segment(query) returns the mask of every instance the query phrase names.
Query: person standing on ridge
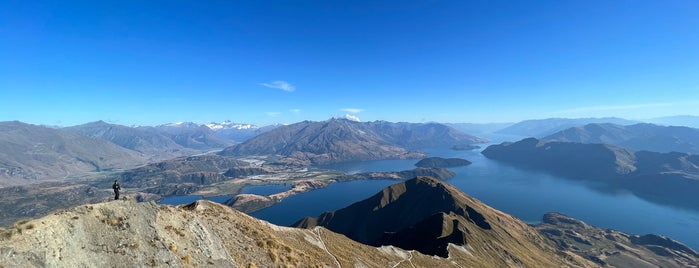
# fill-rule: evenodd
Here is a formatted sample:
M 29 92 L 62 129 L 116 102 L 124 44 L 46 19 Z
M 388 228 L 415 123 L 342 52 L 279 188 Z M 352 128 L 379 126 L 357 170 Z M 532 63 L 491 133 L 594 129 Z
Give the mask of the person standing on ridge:
M 115 199 L 113 200 L 118 200 L 119 198 L 119 194 L 120 194 L 119 192 L 121 189 L 119 184 L 117 180 L 115 180 L 113 185 L 112 187 L 114 191 L 115 195 Z

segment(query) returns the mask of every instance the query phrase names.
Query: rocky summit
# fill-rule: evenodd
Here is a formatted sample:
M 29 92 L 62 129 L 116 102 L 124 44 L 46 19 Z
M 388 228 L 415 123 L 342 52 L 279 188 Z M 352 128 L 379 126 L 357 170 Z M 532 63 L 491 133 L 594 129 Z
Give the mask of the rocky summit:
M 373 247 L 361 244 L 324 228 L 302 229 L 276 226 L 254 218 L 228 207 L 207 201 L 201 201 L 185 206 L 170 206 L 120 200 L 77 207 L 34 220 L 18 222 L 12 229 L 4 229 L 0 235 L 0 267 L 262 267 L 454 267 L 469 255 L 465 250 L 449 259 L 438 258 L 391 246 Z

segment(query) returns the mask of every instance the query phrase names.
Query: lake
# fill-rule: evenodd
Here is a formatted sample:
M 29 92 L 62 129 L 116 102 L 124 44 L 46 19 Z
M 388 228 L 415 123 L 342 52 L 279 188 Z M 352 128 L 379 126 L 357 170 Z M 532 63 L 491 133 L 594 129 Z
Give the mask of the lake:
M 463 158 L 473 162 L 470 166 L 451 168 L 457 176 L 446 181 L 468 194 L 497 209 L 513 215 L 529 223 L 539 223 L 544 213 L 556 211 L 577 218 L 595 226 L 614 229 L 633 234 L 661 234 L 682 242 L 695 249 L 699 249 L 699 210 L 691 210 L 661 205 L 644 200 L 629 192 L 610 189 L 602 185 L 559 177 L 544 173 L 518 168 L 486 158 L 478 150 L 470 151 L 458 151 L 447 149 L 422 149 L 431 156 L 452 157 Z M 303 193 L 289 198 L 275 205 L 251 214 L 254 216 L 279 225 L 289 225 L 306 216 L 316 216 L 326 211 L 336 210 L 373 195 L 384 187 L 399 182 L 388 180 L 363 180 L 337 183 L 325 188 Z M 383 160 L 379 161 L 356 162 L 322 166 L 350 173 L 357 173 L 373 171 L 396 171 L 412 169 L 418 160 Z
M 539 223 L 544 213 L 556 211 L 577 218 L 595 226 L 614 229 L 633 234 L 661 234 L 682 242 L 695 249 L 699 249 L 699 208 L 692 210 L 673 207 L 653 203 L 638 197 L 629 192 L 612 189 L 595 183 L 568 179 L 540 172 L 518 168 L 486 158 L 478 150 L 468 151 L 459 151 L 447 149 L 424 149 L 430 156 L 453 157 L 463 158 L 473 162 L 470 166 L 451 168 L 457 175 L 447 182 L 470 195 L 497 209 L 513 215 L 529 223 Z M 371 196 L 387 186 L 400 182 L 393 180 L 359 180 L 332 184 L 326 188 L 311 191 L 290 197 L 273 206 L 250 214 L 278 225 L 289 225 L 306 216 L 317 216 L 326 211 L 336 210 Z M 390 160 L 354 162 L 322 166 L 318 168 L 339 170 L 348 173 L 358 173 L 376 171 L 398 171 L 412 169 L 419 158 L 410 160 Z M 270 194 L 287 190 L 289 185 L 268 185 L 266 186 L 250 186 L 243 189 L 243 193 Z M 191 202 L 202 198 L 189 196 L 179 197 L 167 197 L 160 203 L 179 204 Z M 520 140 L 517 138 L 500 136 L 494 139 L 498 143 L 503 140 Z M 220 202 L 224 202 L 233 195 L 209 199 Z

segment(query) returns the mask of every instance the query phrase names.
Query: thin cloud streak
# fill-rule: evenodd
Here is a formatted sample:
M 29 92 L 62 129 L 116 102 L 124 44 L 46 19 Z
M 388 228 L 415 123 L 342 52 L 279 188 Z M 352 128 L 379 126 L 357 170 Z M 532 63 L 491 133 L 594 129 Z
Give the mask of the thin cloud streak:
M 360 113 L 365 110 L 357 108 L 356 108 L 344 108 L 339 110 L 349 113 L 358 114 L 356 113 Z
M 281 113 L 279 112 L 267 112 L 266 114 L 271 117 L 277 117 L 281 115 Z
M 280 80 L 276 80 L 278 81 L 274 81 L 267 83 L 260 83 L 260 85 L 270 88 L 275 89 L 279 89 L 287 92 L 291 92 L 295 91 L 295 86 L 294 86 L 286 81 Z

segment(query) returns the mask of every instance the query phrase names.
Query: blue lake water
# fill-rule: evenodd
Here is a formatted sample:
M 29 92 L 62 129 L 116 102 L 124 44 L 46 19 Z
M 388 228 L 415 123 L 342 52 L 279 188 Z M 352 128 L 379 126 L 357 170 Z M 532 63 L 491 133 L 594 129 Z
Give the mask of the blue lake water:
M 198 200 L 204 199 L 220 203 L 224 203 L 230 199 L 236 196 L 235 194 L 225 194 L 223 195 L 213 196 L 205 198 L 200 195 L 181 195 L 169 196 L 164 198 L 157 203 L 162 204 L 173 205 L 188 204 Z M 280 185 L 261 185 L 247 186 L 242 189 L 240 193 L 263 195 L 269 195 L 285 191 L 290 189 L 291 185 L 282 184 Z
M 544 213 L 555 211 L 580 219 L 592 225 L 614 229 L 633 234 L 646 234 L 651 233 L 665 235 L 699 250 L 699 208 L 695 210 L 684 209 L 657 204 L 640 198 L 628 192 L 609 189 L 602 185 L 559 177 L 539 172 L 521 169 L 489 159 L 480 154 L 480 150 L 468 151 L 458 151 L 447 149 L 423 150 L 432 156 L 451 157 L 459 157 L 474 162 L 470 165 L 451 169 L 458 175 L 446 181 L 466 193 L 497 209 L 513 215 L 529 223 L 540 222 Z M 252 213 L 252 215 L 279 225 L 288 225 L 306 216 L 317 216 L 325 211 L 336 210 L 373 195 L 381 189 L 398 181 L 382 180 L 365 180 L 337 183 L 333 184 L 326 188 L 303 193 L 287 199 L 271 207 Z M 373 171 L 397 171 L 411 169 L 418 160 L 383 160 L 340 164 L 322 167 L 353 173 Z
M 456 173 L 455 177 L 446 181 L 466 193 L 497 209 L 513 215 L 529 223 L 539 223 L 544 213 L 554 211 L 563 213 L 599 227 L 614 229 L 633 234 L 661 234 L 682 242 L 695 249 L 699 249 L 699 208 L 691 210 L 657 204 L 638 197 L 629 192 L 616 190 L 589 182 L 569 179 L 515 167 L 489 159 L 480 154 L 480 150 L 466 151 L 459 151 L 447 149 L 427 149 L 423 151 L 432 156 L 463 158 L 473 162 L 472 165 L 450 169 Z M 371 196 L 387 186 L 399 182 L 394 180 L 360 180 L 332 184 L 326 188 L 311 191 L 290 197 L 271 207 L 252 213 L 254 216 L 279 225 L 289 225 L 306 216 L 317 216 L 326 211 L 336 210 Z M 398 171 L 412 169 L 418 160 L 390 160 L 355 162 L 321 166 L 325 169 L 333 169 L 349 173 L 358 173 L 376 171 Z M 246 186 L 241 192 L 266 195 L 289 190 L 289 185 Z M 189 203 L 203 198 L 200 196 L 170 196 L 159 202 L 165 204 L 180 204 Z M 493 139 L 495 144 L 507 140 L 516 141 L 520 138 L 508 136 L 498 136 Z M 221 203 L 233 197 L 234 194 L 207 198 Z

